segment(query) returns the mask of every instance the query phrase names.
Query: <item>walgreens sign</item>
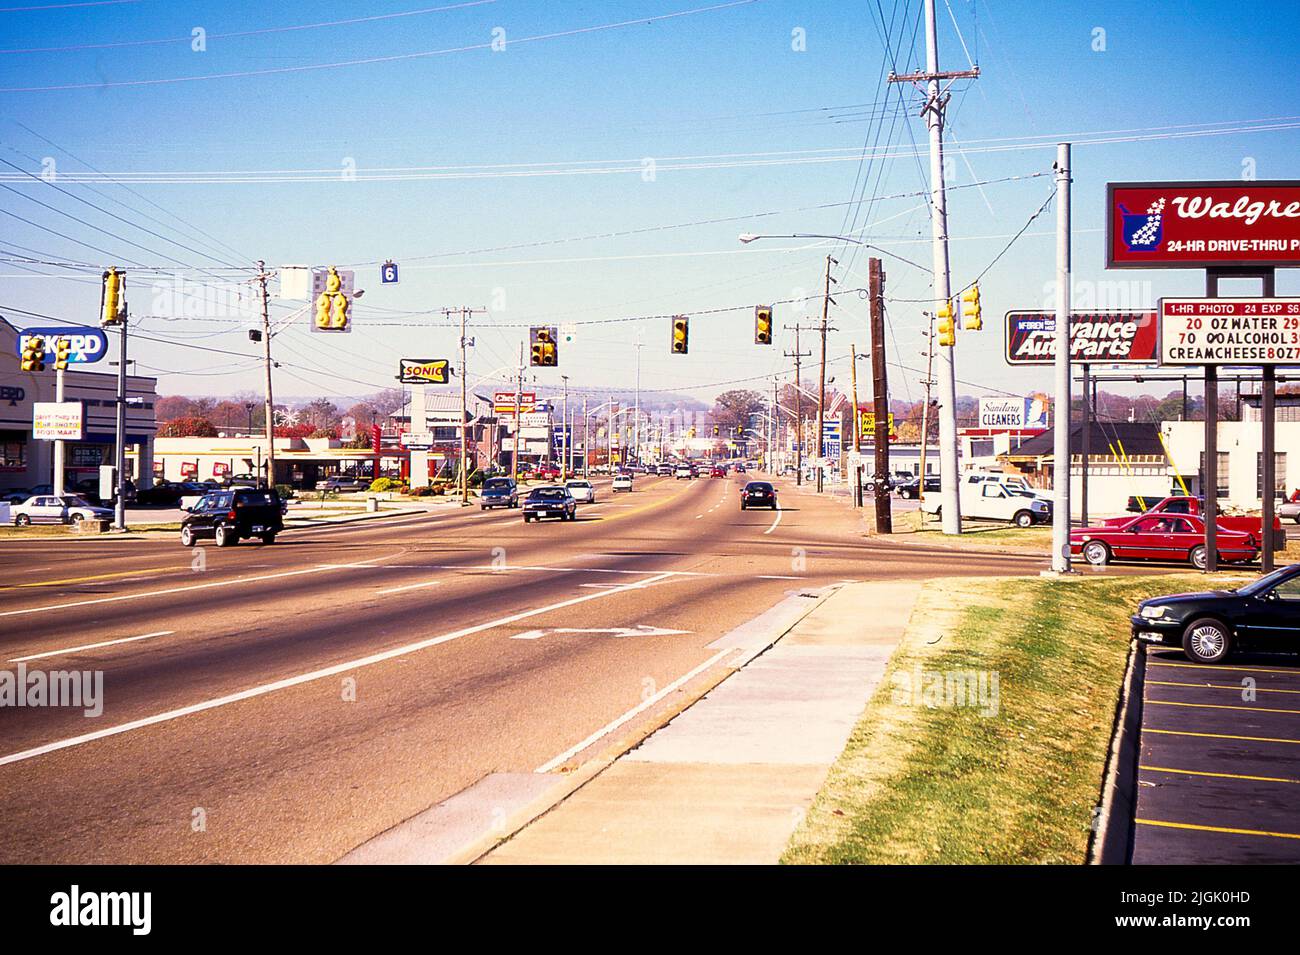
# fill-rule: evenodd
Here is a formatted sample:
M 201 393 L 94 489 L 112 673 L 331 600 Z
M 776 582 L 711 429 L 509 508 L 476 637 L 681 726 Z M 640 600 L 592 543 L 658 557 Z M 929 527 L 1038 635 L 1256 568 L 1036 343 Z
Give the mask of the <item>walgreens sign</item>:
M 1197 268 L 1237 265 L 1280 267 L 1300 265 L 1300 181 L 1221 182 L 1109 183 L 1107 189 L 1106 267 L 1111 268 Z

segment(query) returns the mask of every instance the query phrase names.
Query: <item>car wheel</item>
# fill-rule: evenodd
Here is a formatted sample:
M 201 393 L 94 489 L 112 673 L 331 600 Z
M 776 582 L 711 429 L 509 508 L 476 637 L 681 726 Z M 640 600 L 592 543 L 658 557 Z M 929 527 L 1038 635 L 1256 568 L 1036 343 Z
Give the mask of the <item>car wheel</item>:
M 1189 553 L 1189 560 L 1193 567 L 1198 570 L 1205 570 L 1208 564 L 1208 552 L 1204 544 L 1193 547 Z
M 180 541 L 183 546 L 187 548 L 194 547 L 196 539 L 192 528 L 187 526 L 182 528 L 180 535 Z
M 274 543 L 277 535 L 273 532 L 268 532 L 261 535 L 261 540 L 263 544 L 270 545 Z
M 1016 513 L 1013 518 L 1014 522 L 1018 527 L 1025 528 L 1031 527 L 1034 522 L 1032 513 L 1028 511 L 1023 510 Z
M 740 505 L 740 510 L 744 511 L 745 509 L 746 511 L 746 504 L 742 501 Z
M 217 546 L 222 547 L 233 546 L 237 541 L 237 535 L 226 525 L 221 525 L 216 528 L 215 535 L 215 542 Z
M 31 524 L 31 517 L 25 514 L 18 514 L 15 518 L 15 524 L 18 526 L 27 526 Z
M 1187 657 L 1195 662 L 1210 664 L 1219 662 L 1227 657 L 1231 649 L 1231 634 L 1228 628 L 1219 621 L 1207 618 L 1202 618 L 1191 622 L 1184 631 L 1182 642 L 1183 649 Z
M 1104 542 L 1095 540 L 1086 542 L 1082 549 L 1082 555 L 1087 562 L 1095 566 L 1104 566 L 1111 560 L 1111 554 L 1109 546 Z
M 480 509 L 482 510 L 486 510 L 487 509 L 487 505 L 483 504 Z

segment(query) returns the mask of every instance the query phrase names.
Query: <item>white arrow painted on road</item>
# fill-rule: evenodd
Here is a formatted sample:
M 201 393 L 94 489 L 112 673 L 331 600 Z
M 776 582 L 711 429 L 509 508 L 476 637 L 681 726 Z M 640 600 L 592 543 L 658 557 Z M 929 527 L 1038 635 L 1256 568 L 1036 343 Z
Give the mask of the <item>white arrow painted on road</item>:
M 660 628 L 647 625 L 639 625 L 635 627 L 605 628 L 554 628 L 538 630 L 531 630 L 512 635 L 512 639 L 538 639 L 547 633 L 574 634 L 587 634 L 609 636 L 618 638 L 636 636 L 680 635 L 693 633 L 689 631 Z

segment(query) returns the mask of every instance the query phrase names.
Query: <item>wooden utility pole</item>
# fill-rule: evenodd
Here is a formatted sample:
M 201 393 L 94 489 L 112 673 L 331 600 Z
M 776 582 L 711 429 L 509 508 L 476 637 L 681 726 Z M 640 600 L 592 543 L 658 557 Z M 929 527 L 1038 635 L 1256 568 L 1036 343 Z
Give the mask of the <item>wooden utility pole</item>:
M 884 305 L 883 286 L 885 277 L 880 258 L 869 258 L 869 297 L 875 426 L 874 466 L 876 474 L 874 483 L 876 526 L 877 533 L 892 533 L 891 500 L 889 494 L 889 407 L 885 342 Z
M 273 399 L 272 380 L 271 333 L 269 317 L 269 298 L 267 282 L 268 278 L 263 261 L 258 260 L 258 279 L 260 290 L 262 321 L 262 335 L 264 347 L 265 387 L 265 431 L 267 446 L 267 463 L 266 488 L 275 488 L 275 461 Z
M 801 357 L 810 357 L 811 353 L 801 353 L 799 333 L 802 327 L 797 324 L 793 326 L 784 326 L 788 329 L 793 328 L 795 335 L 795 349 L 793 353 L 789 352 L 784 353 L 784 357 L 793 357 L 795 361 L 795 380 L 796 458 L 796 485 L 802 485 L 802 474 L 804 431 L 802 416 L 801 387 Z

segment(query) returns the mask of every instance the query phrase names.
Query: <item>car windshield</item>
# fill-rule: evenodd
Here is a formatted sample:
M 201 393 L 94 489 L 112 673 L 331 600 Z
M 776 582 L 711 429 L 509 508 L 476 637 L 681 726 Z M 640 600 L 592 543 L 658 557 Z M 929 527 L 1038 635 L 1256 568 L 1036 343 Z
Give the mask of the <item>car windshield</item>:
M 276 503 L 271 492 L 267 491 L 259 492 L 240 492 L 235 499 L 238 503 L 246 505 L 272 504 Z
M 1264 592 L 1296 575 L 1300 570 L 1300 565 L 1292 565 L 1277 570 L 1241 587 L 1232 592 L 1246 596 L 1254 596 Z
M 746 490 L 752 492 L 766 492 L 772 490 L 771 485 L 764 482 L 753 482 L 747 485 Z
M 510 479 L 504 478 L 493 478 L 484 482 L 484 490 L 501 489 L 508 489 L 510 486 Z
M 561 488 L 541 488 L 531 492 L 529 498 L 534 501 L 543 501 L 562 500 L 565 496 L 565 490 Z
M 586 489 L 591 487 L 590 483 L 586 481 L 573 481 L 568 483 L 568 488 Z

